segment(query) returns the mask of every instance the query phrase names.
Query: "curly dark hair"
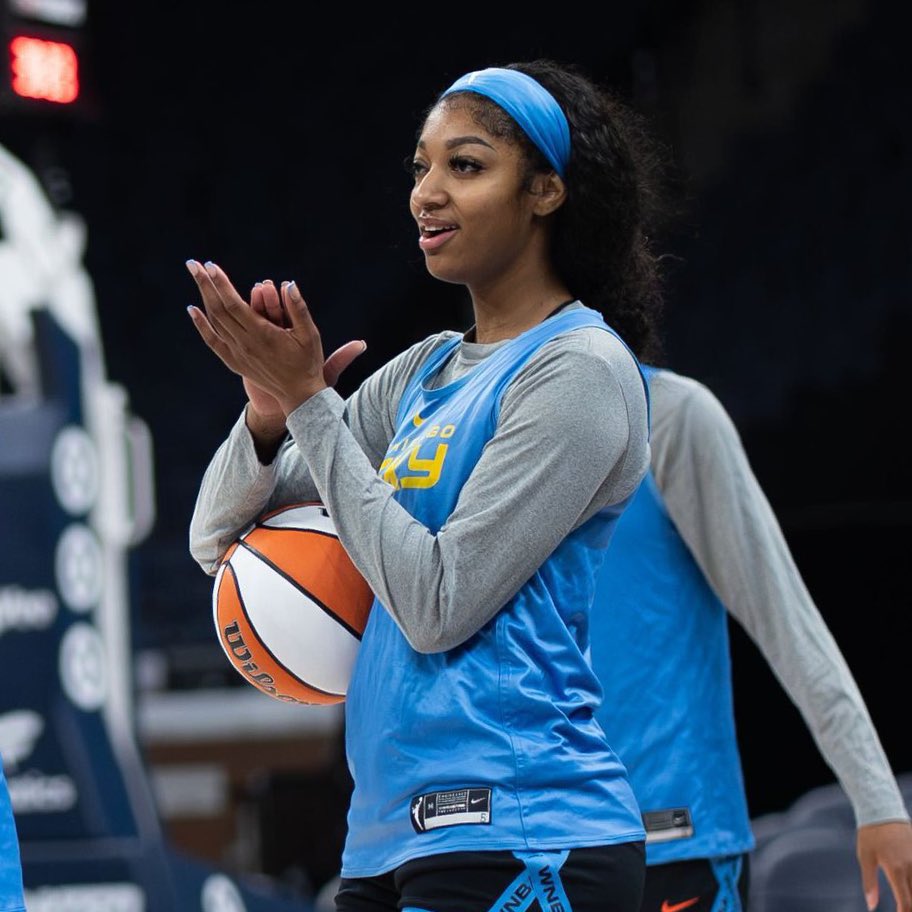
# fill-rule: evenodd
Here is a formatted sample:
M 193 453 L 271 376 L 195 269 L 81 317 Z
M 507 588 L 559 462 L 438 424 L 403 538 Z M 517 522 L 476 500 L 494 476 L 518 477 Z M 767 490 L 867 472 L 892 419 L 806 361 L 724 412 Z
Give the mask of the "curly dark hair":
M 553 95 L 569 120 L 572 152 L 566 169 L 567 200 L 554 215 L 552 250 L 555 268 L 573 294 L 590 307 L 599 310 L 641 360 L 657 364 L 663 354 L 659 324 L 664 301 L 662 257 L 654 251 L 652 238 L 669 214 L 663 190 L 670 159 L 661 143 L 650 133 L 645 118 L 613 92 L 597 84 L 573 65 L 541 59 L 504 65 L 533 77 Z M 528 181 L 537 171 L 554 170 L 513 119 L 492 100 L 473 92 L 456 92 L 445 97 L 443 104 L 464 106 L 487 132 L 522 148 L 528 168 Z

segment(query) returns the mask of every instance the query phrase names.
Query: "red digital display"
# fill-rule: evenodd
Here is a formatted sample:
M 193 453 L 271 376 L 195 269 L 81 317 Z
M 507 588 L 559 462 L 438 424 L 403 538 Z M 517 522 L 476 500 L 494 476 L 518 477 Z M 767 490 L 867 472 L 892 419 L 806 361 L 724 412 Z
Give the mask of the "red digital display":
M 63 104 L 74 102 L 79 94 L 78 57 L 73 47 L 66 43 L 25 36 L 16 36 L 9 42 L 9 50 L 11 55 L 12 89 L 17 95 Z

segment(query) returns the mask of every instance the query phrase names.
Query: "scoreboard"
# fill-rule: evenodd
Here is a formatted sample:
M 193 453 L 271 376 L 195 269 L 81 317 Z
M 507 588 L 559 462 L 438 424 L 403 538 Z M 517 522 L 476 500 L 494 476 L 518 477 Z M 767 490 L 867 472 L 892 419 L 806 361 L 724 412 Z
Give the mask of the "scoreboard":
M 0 0 L 0 40 L 3 46 L 3 71 L 0 83 L 0 114 L 13 112 L 42 114 L 53 113 L 76 115 L 89 113 L 93 106 L 88 77 L 89 39 L 86 27 L 89 13 L 86 0 Z

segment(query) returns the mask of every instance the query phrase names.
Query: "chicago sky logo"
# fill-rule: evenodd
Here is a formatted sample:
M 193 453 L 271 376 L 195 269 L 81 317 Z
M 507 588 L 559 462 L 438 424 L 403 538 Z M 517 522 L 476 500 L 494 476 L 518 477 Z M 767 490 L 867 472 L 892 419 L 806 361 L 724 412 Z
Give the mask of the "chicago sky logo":
M 378 470 L 378 474 L 395 489 L 406 488 L 432 488 L 439 482 L 450 443 L 438 443 L 440 439 L 449 440 L 458 431 L 455 424 L 428 424 L 426 418 L 422 418 L 419 411 L 412 416 L 410 424 L 421 431 L 416 435 L 408 434 L 392 442 Z M 429 442 L 434 448 L 432 453 L 429 447 L 424 447 Z M 420 455 L 424 448 L 424 456 Z

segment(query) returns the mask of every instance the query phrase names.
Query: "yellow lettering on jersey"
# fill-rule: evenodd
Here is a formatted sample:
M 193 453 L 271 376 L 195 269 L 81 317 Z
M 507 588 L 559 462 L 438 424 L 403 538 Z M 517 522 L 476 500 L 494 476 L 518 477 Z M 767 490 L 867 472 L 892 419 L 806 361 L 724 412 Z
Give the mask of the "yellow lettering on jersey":
M 456 425 L 452 424 L 442 425 L 437 424 L 427 427 L 415 437 L 408 435 L 390 445 L 388 453 L 379 466 L 378 475 L 396 490 L 403 488 L 424 489 L 433 487 L 439 482 L 449 446 L 448 444 L 438 444 L 432 458 L 421 458 L 418 454 L 422 445 L 429 440 L 435 438 L 452 438 L 456 430 Z M 427 421 L 416 414 L 411 421 L 418 426 L 422 425 Z M 407 464 L 403 470 L 403 464 L 407 459 Z M 401 474 L 405 471 L 412 474 Z
M 405 451 L 394 457 L 388 457 L 383 460 L 378 470 L 378 474 L 389 484 L 394 488 L 398 490 L 400 486 L 397 474 L 397 470 L 404 460 L 417 450 L 419 444 L 415 444 L 410 451 Z
M 410 453 L 408 461 L 408 469 L 413 472 L 425 474 L 422 475 L 408 475 L 402 478 L 400 483 L 402 488 L 430 488 L 437 484 L 440 478 L 448 448 L 448 444 L 439 444 L 433 457 L 429 459 L 418 458 L 417 448 Z

